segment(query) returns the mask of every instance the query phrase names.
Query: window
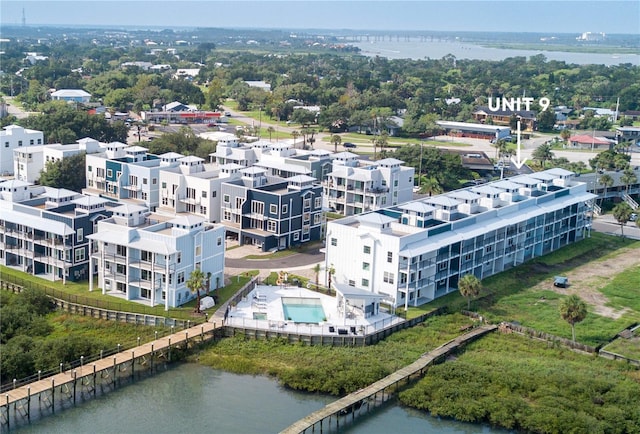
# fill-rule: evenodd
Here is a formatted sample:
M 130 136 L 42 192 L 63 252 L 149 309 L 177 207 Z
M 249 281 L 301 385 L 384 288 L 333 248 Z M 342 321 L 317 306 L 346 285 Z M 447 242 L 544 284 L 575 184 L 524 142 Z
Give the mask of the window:
M 21 140 L 18 141 L 18 146 L 21 147 L 23 143 L 23 141 Z
M 223 202 L 225 203 L 229 203 L 230 201 L 230 196 L 228 194 L 224 194 L 223 197 Z
M 195 254 L 196 256 L 200 256 L 202 253 L 202 247 L 200 246 L 196 246 L 195 250 Z
M 275 233 L 277 230 L 277 222 L 273 220 L 269 220 L 267 223 L 267 231 L 270 232 Z
M 349 280 L 348 283 L 349 286 L 355 287 L 355 281 L 353 280 Z
M 187 188 L 186 190 L 186 194 L 187 198 L 194 199 L 195 199 L 196 193 L 195 189 L 193 188 Z
M 83 248 L 78 248 L 80 249 L 75 249 L 75 262 L 79 262 L 84 261 L 85 257 L 85 249 Z
M 146 251 L 142 250 L 141 253 L 141 260 L 145 262 L 151 262 L 152 260 L 152 254 L 150 251 Z
M 78 228 L 77 231 L 77 242 L 79 243 L 83 242 L 84 237 L 83 234 L 83 228 Z
M 89 171 L 87 172 L 92 172 L 92 166 L 89 165 L 87 169 Z
M 303 215 L 303 221 L 305 222 L 309 222 L 310 220 L 310 214 L 309 212 L 305 212 Z
M 320 197 L 316 197 L 314 202 L 314 206 L 317 210 L 317 208 L 321 208 L 322 204 L 322 198 Z
M 305 198 L 307 199 L 304 199 L 304 208 L 309 208 L 311 205 L 311 200 L 309 198 Z
M 271 204 L 270 207 L 270 213 L 273 214 L 277 214 L 277 205 L 275 204 Z
M 176 261 L 178 264 L 181 263 L 181 252 L 177 252 L 177 261 Z
M 151 280 L 151 271 L 149 270 L 143 270 L 145 269 L 141 270 L 140 279 L 144 281 L 148 281 Z
M 371 247 L 369 246 L 363 246 L 363 253 L 366 254 L 370 254 L 371 250 Z
M 129 185 L 133 186 L 137 186 L 138 181 L 137 180 L 137 176 L 131 175 L 129 177 Z
M 207 207 L 205 206 L 200 206 L 200 208 L 199 213 L 202 214 L 206 214 L 207 212 Z
M 126 252 L 127 250 L 126 246 L 121 245 L 117 245 L 116 248 L 116 254 L 120 256 L 126 256 Z
M 364 287 L 368 287 L 369 285 L 369 280 L 363 278 L 361 282 L 361 286 Z
M 226 221 L 231 221 L 231 212 L 227 210 L 226 209 L 223 213 L 223 220 Z
M 320 213 L 316 213 L 315 215 L 314 213 L 314 224 L 320 224 L 321 220 L 321 215 Z
M 369 271 L 370 269 L 370 263 L 364 262 L 362 264 L 362 269 L 365 271 Z
M 337 239 L 335 238 L 331 238 L 331 246 L 337 246 Z
M 252 200 L 251 205 L 251 212 L 256 214 L 263 215 L 264 215 L 264 202 Z
M 38 145 L 42 144 L 42 139 L 37 139 L 37 143 Z
M 161 188 L 164 189 L 166 189 L 167 184 L 165 183 L 167 182 L 162 182 L 161 184 Z
M 141 192 L 141 199 L 145 201 L 148 200 L 148 193 L 146 192 Z
M 147 178 L 143 178 L 143 185 L 147 185 L 148 184 L 148 180 Z
M 393 254 L 392 252 L 388 252 L 387 255 L 387 261 L 388 263 L 392 263 L 393 261 Z
M 207 198 L 207 191 L 203 190 L 201 193 L 201 197 L 203 198 Z
M 438 264 L 438 270 L 442 271 L 447 269 L 448 265 L 449 264 L 445 261 Z
M 294 241 L 298 241 L 300 237 L 300 233 L 299 232 L 295 232 L 293 235 L 293 237 Z
M 126 266 L 123 264 L 116 264 L 116 273 L 124 275 L 126 275 Z
M 282 205 L 282 214 L 286 214 L 288 211 L 288 205 L 284 204 L 286 205 Z
M 383 279 L 384 283 L 394 284 L 394 273 L 388 272 L 385 271 L 383 274 Z
M 214 191 L 212 191 L 212 197 L 215 198 L 217 197 L 217 193 L 214 189 Z
M 157 185 L 157 178 L 152 178 L 152 183 L 153 185 Z
M 217 244 L 218 246 L 222 245 L 222 237 L 218 237 L 217 240 Z
M 180 284 L 184 283 L 185 279 L 185 273 L 182 271 L 177 274 L 177 283 Z
M 112 178 L 113 176 L 113 170 L 111 169 L 107 169 L 107 176 L 108 178 Z
M 489 245 L 485 247 L 485 253 L 489 253 L 492 252 L 493 248 L 493 245 Z

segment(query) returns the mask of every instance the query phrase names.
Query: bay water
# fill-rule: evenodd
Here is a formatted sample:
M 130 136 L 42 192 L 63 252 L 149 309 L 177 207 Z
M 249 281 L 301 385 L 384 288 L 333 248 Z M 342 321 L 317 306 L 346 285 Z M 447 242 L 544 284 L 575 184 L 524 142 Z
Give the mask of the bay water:
M 14 431 L 21 433 L 58 433 L 63 434 L 86 433 L 98 434 L 179 433 L 231 433 L 248 434 L 277 433 L 301 418 L 335 400 L 335 397 L 291 391 L 278 385 L 277 381 L 267 377 L 233 374 L 192 363 L 181 363 L 170 367 L 167 371 L 139 380 L 96 398 L 88 400 L 73 407 L 39 419 Z M 490 427 L 434 418 L 425 413 L 403 407 L 394 403 L 387 404 L 360 417 L 354 424 L 341 428 L 341 432 L 354 434 L 415 433 L 472 434 L 479 433 L 506 433 Z
M 350 43 L 361 49 L 361 54 L 369 56 L 378 56 L 393 59 L 440 59 L 450 54 L 454 55 L 458 59 L 469 59 L 499 61 L 509 57 L 529 57 L 541 54 L 549 60 L 563 61 L 575 64 L 595 64 L 614 65 L 628 63 L 635 65 L 640 65 L 640 54 L 626 53 L 617 53 L 612 46 L 611 53 L 592 53 L 512 49 L 487 47 L 472 43 L 450 40 L 423 40 L 415 38 L 407 40 L 380 40 L 365 42 Z

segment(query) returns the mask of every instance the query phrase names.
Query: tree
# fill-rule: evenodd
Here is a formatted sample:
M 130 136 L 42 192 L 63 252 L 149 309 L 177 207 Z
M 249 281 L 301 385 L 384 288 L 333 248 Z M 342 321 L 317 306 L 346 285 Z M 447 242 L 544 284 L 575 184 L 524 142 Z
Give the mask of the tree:
M 189 278 L 186 283 L 187 288 L 192 292 L 196 294 L 196 306 L 194 310 L 195 313 L 200 313 L 200 290 L 205 289 L 206 276 L 200 269 L 196 268 L 190 274 Z
M 605 173 L 600 176 L 598 180 L 598 183 L 604 186 L 604 190 L 603 195 L 601 201 L 601 207 L 603 202 L 606 198 L 607 188 L 613 186 L 614 182 L 613 178 L 609 175 Z
M 269 134 L 269 141 L 273 140 L 272 139 L 272 134 L 275 130 L 276 129 L 272 126 L 268 126 L 270 127 L 267 127 L 267 131 Z
M 637 182 L 637 177 L 634 172 L 632 168 L 628 165 L 624 170 L 622 175 L 620 179 L 623 184 L 624 182 L 625 186 L 625 191 L 628 195 L 629 190 L 629 186 L 634 183 Z
M 621 236 L 624 237 L 624 225 L 630 220 L 633 210 L 630 205 L 625 202 L 621 202 L 614 207 L 612 211 L 614 218 L 617 220 L 621 227 Z
M 575 331 L 575 324 L 584 320 L 587 314 L 587 309 L 586 305 L 582 299 L 576 295 L 572 294 L 562 300 L 559 308 L 561 317 L 571 325 L 572 331 L 572 340 L 576 342 Z
M 341 136 L 335 134 L 331 136 L 331 142 L 334 146 L 334 152 L 336 152 L 337 154 L 338 150 L 337 150 L 339 143 L 340 145 L 342 141 Z
M 537 119 L 538 131 L 544 131 L 548 132 L 552 131 L 556 121 L 556 119 L 554 111 L 548 109 L 538 114 Z
M 532 154 L 532 158 L 539 161 L 543 169 L 547 161 L 551 161 L 554 157 L 552 150 L 551 145 L 547 144 L 543 144 L 534 150 Z
M 332 263 L 328 269 L 327 268 L 328 282 L 328 288 L 330 291 L 332 282 L 332 277 L 335 273 L 335 268 L 333 264 Z
M 430 197 L 434 194 L 438 194 L 442 193 L 442 189 L 438 181 L 435 177 L 431 177 L 421 176 L 420 179 L 420 185 L 419 194 L 428 194 Z
M 560 136 L 563 140 L 566 143 L 571 136 L 571 133 L 569 129 L 565 128 L 560 132 Z
M 468 304 L 468 309 L 470 309 L 470 302 L 472 297 L 478 296 L 482 288 L 481 282 L 475 275 L 471 274 L 467 274 L 461 277 L 458 283 L 458 288 L 460 292 L 463 296 L 467 298 Z
M 51 161 L 47 162 L 45 169 L 41 172 L 39 182 L 42 185 L 58 188 L 62 188 L 74 191 L 80 191 L 86 187 L 85 154 L 81 153 L 55 161 Z
M 295 144 L 298 137 L 301 135 L 299 131 L 295 130 L 294 129 L 291 133 L 292 136 L 294 141 L 294 147 L 295 149 Z

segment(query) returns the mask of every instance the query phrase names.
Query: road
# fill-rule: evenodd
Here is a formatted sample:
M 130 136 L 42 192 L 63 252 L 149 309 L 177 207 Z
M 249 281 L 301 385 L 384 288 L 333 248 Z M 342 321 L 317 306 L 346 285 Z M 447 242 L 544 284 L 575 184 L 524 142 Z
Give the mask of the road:
M 4 96 L 4 98 L 7 103 L 7 108 L 9 115 L 12 115 L 19 119 L 25 118 L 33 114 L 39 114 L 36 112 L 29 112 L 25 111 L 20 107 L 15 104 L 15 97 Z
M 621 226 L 612 215 L 607 214 L 593 218 L 592 225 L 593 230 L 604 233 L 615 235 L 621 235 L 622 231 Z M 640 228 L 636 226 L 635 222 L 628 222 L 624 227 L 624 237 L 640 240 Z

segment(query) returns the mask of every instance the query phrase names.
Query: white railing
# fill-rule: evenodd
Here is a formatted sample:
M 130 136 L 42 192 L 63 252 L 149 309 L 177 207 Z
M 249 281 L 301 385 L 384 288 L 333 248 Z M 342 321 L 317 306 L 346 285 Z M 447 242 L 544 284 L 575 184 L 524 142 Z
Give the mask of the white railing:
M 622 196 L 622 199 L 630 206 L 631 206 L 634 210 L 638 208 L 638 204 L 635 200 L 631 198 L 631 196 L 626 193 L 625 192 Z

